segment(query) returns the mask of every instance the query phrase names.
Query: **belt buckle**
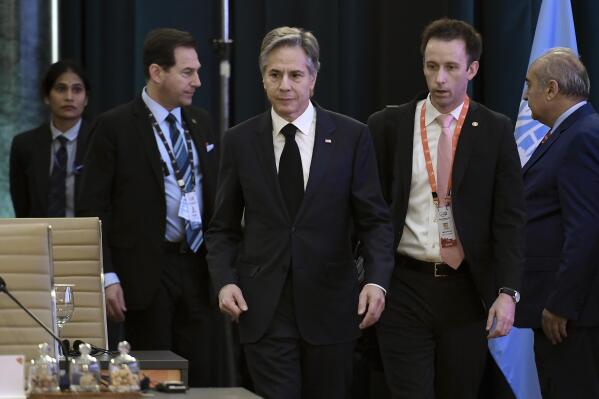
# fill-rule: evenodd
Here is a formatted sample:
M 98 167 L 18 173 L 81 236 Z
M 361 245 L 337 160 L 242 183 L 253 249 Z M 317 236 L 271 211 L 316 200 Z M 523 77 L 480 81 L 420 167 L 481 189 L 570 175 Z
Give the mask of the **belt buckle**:
M 435 263 L 434 264 L 434 276 L 435 278 L 440 277 L 447 277 L 448 275 L 448 274 L 440 272 L 438 268 L 440 268 L 438 267 L 445 264 L 442 262 L 437 262 Z

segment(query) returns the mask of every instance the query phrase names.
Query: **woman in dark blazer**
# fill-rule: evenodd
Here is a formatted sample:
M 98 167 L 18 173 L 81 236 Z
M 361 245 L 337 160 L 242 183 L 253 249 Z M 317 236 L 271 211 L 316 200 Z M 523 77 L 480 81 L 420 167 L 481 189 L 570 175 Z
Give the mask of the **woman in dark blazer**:
M 87 144 L 87 123 L 81 118 L 88 101 L 89 83 L 80 67 L 69 61 L 58 61 L 50 66 L 42 82 L 41 95 L 50 112 L 50 121 L 32 130 L 17 134 L 13 140 L 10 153 L 10 190 L 16 217 L 73 217 L 74 213 L 78 177 L 82 170 Z

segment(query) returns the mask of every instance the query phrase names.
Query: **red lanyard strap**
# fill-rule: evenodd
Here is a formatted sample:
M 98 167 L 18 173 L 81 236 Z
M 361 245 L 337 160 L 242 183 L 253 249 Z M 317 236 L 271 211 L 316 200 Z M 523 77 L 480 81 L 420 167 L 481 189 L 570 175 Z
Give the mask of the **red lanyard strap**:
M 426 129 L 425 117 L 426 111 L 426 99 L 422 107 L 420 117 L 420 127 L 421 139 L 429 183 L 431 188 L 433 199 L 436 203 L 438 201 L 437 186 L 431 158 Z M 451 167 L 452 167 L 458 140 L 460 135 L 461 131 L 469 106 L 469 97 L 466 95 L 452 138 L 452 148 Z M 451 192 L 452 178 L 452 174 L 450 172 L 448 186 L 448 197 Z

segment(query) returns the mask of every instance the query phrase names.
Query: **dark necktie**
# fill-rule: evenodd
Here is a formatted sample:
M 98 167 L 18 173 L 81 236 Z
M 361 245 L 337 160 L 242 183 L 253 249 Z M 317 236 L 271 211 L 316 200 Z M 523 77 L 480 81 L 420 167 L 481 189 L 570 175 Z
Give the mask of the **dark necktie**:
M 285 144 L 279 162 L 279 169 L 278 176 L 281 189 L 287 208 L 292 220 L 294 220 L 303 198 L 304 192 L 304 185 L 302 165 L 299 149 L 295 140 L 295 136 L 297 129 L 293 124 L 288 124 L 280 131 L 285 137 Z
M 56 137 L 60 144 L 59 148 L 54 154 L 52 169 L 49 184 L 47 217 L 65 217 L 66 201 L 66 186 L 67 164 L 67 153 L 66 144 L 69 140 L 62 135 Z
M 176 125 L 176 118 L 170 112 L 166 119 L 169 126 L 169 131 L 174 155 L 177 165 L 183 176 L 185 192 L 190 192 L 195 189 L 191 183 L 191 174 L 193 173 L 187 152 L 185 140 L 184 139 Z M 203 240 L 202 224 L 185 220 L 186 240 L 189 246 L 193 252 L 197 252 Z M 196 184 L 200 184 L 199 182 L 196 178 Z

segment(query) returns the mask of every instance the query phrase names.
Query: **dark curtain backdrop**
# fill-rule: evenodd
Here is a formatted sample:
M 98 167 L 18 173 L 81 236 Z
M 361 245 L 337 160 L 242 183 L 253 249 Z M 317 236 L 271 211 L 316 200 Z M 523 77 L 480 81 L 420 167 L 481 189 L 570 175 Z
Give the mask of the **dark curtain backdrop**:
M 161 27 L 171 27 L 192 32 L 198 43 L 198 51 L 202 68 L 200 74 L 202 85 L 194 98 L 195 104 L 214 112 L 215 116 L 218 109 L 218 63 L 211 43 L 220 26 L 219 1 L 170 0 L 60 0 L 60 40 L 61 58 L 75 59 L 83 65 L 90 80 L 92 88 L 88 112 L 91 117 L 115 106 L 129 101 L 141 94 L 141 88 L 145 85 L 142 61 L 142 48 L 145 35 L 153 29 Z
M 236 123 L 263 111 L 266 106 L 257 61 L 261 39 L 268 30 L 281 25 L 300 26 L 313 31 L 320 42 L 322 67 L 318 77 L 315 99 L 323 106 L 365 121 L 369 114 L 385 105 L 406 102 L 426 87 L 422 75 L 419 36 L 425 25 L 434 19 L 444 16 L 463 19 L 473 24 L 483 34 L 484 46 L 480 71 L 471 88 L 473 98 L 515 119 L 522 90 L 541 0 L 431 0 L 409 1 L 385 0 L 372 1 L 356 0 L 231 0 L 232 64 L 231 121 Z M 155 27 L 169 26 L 191 31 L 198 40 L 200 57 L 203 67 L 201 73 L 202 85 L 193 102 L 212 111 L 217 121 L 218 103 L 218 59 L 211 42 L 219 35 L 220 19 L 220 0 L 179 0 L 166 3 L 162 0 L 61 0 L 61 56 L 79 60 L 89 73 L 93 89 L 89 113 L 93 115 L 127 101 L 138 95 L 144 82 L 141 61 L 141 48 L 145 34 Z M 591 82 L 599 82 L 599 36 L 593 26 L 599 16 L 599 2 L 595 0 L 572 0 L 579 50 L 591 76 Z M 592 85 L 592 102 L 599 105 L 599 90 Z
M 285 24 L 301 26 L 313 31 L 320 41 L 322 68 L 318 79 L 315 99 L 322 105 L 365 121 L 369 114 L 387 104 L 398 104 L 409 100 L 418 92 L 426 89 L 421 69 L 420 34 L 426 24 L 437 18 L 445 16 L 462 19 L 474 25 L 483 35 L 484 46 L 480 72 L 470 90 L 474 98 L 515 119 L 522 90 L 541 0 L 509 0 L 495 1 L 473 0 L 433 0 L 409 1 L 383 0 L 376 1 L 348 0 L 329 1 L 307 0 L 302 2 L 273 0 L 235 2 L 234 22 L 235 54 L 234 73 L 234 118 L 238 122 L 264 109 L 265 104 L 256 63 L 261 38 L 268 29 Z M 599 37 L 591 25 L 599 15 L 599 3 L 595 0 L 572 0 L 579 49 L 591 75 L 591 81 L 599 81 Z M 593 103 L 599 104 L 599 90 L 594 89 L 592 95 Z M 262 102 L 242 100 L 248 98 L 263 98 Z

